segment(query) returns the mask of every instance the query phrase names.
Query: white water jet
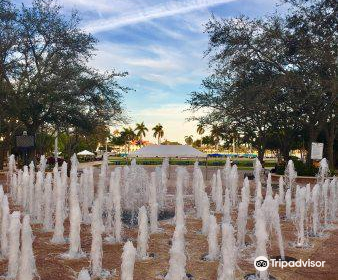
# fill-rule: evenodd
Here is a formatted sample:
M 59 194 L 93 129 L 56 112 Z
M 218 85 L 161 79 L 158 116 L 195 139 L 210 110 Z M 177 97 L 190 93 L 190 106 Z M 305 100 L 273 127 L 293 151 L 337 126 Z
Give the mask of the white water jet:
M 336 177 L 334 177 L 333 180 L 331 180 L 329 188 L 329 193 L 330 201 L 329 206 L 330 204 L 330 211 L 329 209 L 330 215 L 330 221 L 332 222 L 336 221 L 337 203 L 337 184 Z
M 18 184 L 18 175 L 15 173 L 14 172 L 11 176 L 10 183 L 10 194 L 13 200 L 13 201 L 17 203 Z
M 297 185 L 297 190 L 298 194 L 296 198 L 296 209 L 297 207 L 296 215 L 296 219 L 297 237 L 297 241 L 296 245 L 297 247 L 301 247 L 305 246 L 305 234 L 304 230 L 305 212 L 305 206 L 306 192 L 306 188 L 298 188 L 298 186 Z
M 209 231 L 210 213 L 210 205 L 208 195 L 204 192 L 203 191 L 202 200 L 202 230 L 202 234 L 207 235 Z
M 254 173 L 253 171 L 254 175 L 254 178 L 256 186 L 258 185 L 258 182 L 261 182 L 261 178 L 262 166 L 258 158 L 254 158 L 256 159 L 253 161 Z
M 230 199 L 229 190 L 227 187 L 225 190 L 225 197 L 223 207 L 223 213 L 222 219 L 223 223 L 231 223 L 231 204 Z
M 291 193 L 291 189 L 288 189 L 285 196 L 286 204 L 286 218 L 287 220 L 291 220 L 291 206 L 292 202 Z
M 44 176 L 42 171 L 38 171 L 36 175 L 35 193 L 34 204 L 34 215 L 32 215 L 34 219 L 37 223 L 42 223 L 43 219 L 43 191 L 42 189 L 44 180 Z
M 28 198 L 29 184 L 30 178 L 28 168 L 29 167 L 25 166 L 23 167 L 22 184 L 22 199 L 20 203 L 20 204 L 24 209 L 26 211 L 28 204 Z
M 92 205 L 94 201 L 95 194 L 94 181 L 94 172 L 93 167 L 89 167 L 88 170 L 88 182 L 89 186 L 88 187 L 89 191 L 88 193 L 89 205 Z
M 8 158 L 8 167 L 7 180 L 7 184 L 9 184 L 12 176 L 15 172 L 16 170 L 16 166 L 15 157 L 12 153 Z
M 177 176 L 176 191 L 176 195 L 175 214 L 174 220 L 176 224 L 177 225 L 184 225 L 185 223 L 184 203 L 183 194 L 183 186 L 187 173 L 186 169 L 182 167 L 178 167 L 176 171 L 177 171 Z
M 269 196 L 267 195 L 273 196 L 272 185 L 271 173 L 269 172 L 268 174 L 266 190 L 266 196 Z
M 29 188 L 28 203 L 28 207 L 26 210 L 29 214 L 33 214 L 35 206 L 34 197 L 34 191 L 35 173 L 35 169 L 34 162 L 32 161 L 29 166 Z
M 64 191 L 64 186 L 61 181 L 61 177 L 57 173 L 56 175 L 56 195 L 55 199 L 56 199 L 55 205 L 56 203 L 55 218 L 55 224 L 53 238 L 52 236 L 51 242 L 55 244 L 63 244 L 65 243 L 64 234 L 64 195 L 63 197 Z
M 102 235 L 104 231 L 104 227 L 102 219 L 102 215 L 101 202 L 99 199 L 95 199 L 94 205 L 92 209 L 92 221 L 91 226 L 92 242 L 91 246 L 90 259 L 92 276 L 94 277 L 98 277 L 101 275 L 102 271 L 102 259 L 103 255 L 102 244 Z
M 79 273 L 77 280 L 91 280 L 91 277 L 88 270 L 86 269 L 82 269 Z
M 119 243 L 120 242 L 122 241 L 121 235 L 122 231 L 121 208 L 121 191 L 120 187 L 121 175 L 121 169 L 122 168 L 119 167 L 115 168 L 114 177 L 114 186 L 112 189 L 113 198 L 114 214 L 114 234 L 115 242 Z
M 216 207 L 216 211 L 217 213 L 221 213 L 222 212 L 223 200 L 223 190 L 222 186 L 221 175 L 220 170 L 217 170 L 216 181 L 216 194 L 215 192 L 216 198 L 215 196 L 216 202 L 215 200 Z
M 238 248 L 243 248 L 245 245 L 245 240 L 246 230 L 248 211 L 248 203 L 245 201 L 241 201 L 238 208 L 237 227 L 237 244 Z
M 82 252 L 80 239 L 81 221 L 81 212 L 78 199 L 77 188 L 77 168 L 78 162 L 75 154 L 71 157 L 72 165 L 70 176 L 71 181 L 70 182 L 70 199 L 69 203 L 70 207 L 69 219 L 70 223 L 70 232 L 69 237 L 70 245 L 68 253 L 62 255 L 63 257 L 73 259 L 84 257 L 86 255 Z
M 52 214 L 53 216 L 52 207 L 52 189 L 51 185 L 52 177 L 51 173 L 47 173 L 46 179 L 44 185 L 44 214 L 43 229 L 48 232 L 53 230 L 53 223 Z
M 237 165 L 233 165 L 231 170 L 230 177 L 230 185 L 231 183 L 230 193 L 231 203 L 232 207 L 235 207 L 237 204 L 238 186 L 238 176 Z
M 21 236 L 21 253 L 19 267 L 18 280 L 32 280 L 36 272 L 35 258 L 34 256 L 32 244 L 33 243 L 32 234 L 32 230 L 30 224 L 30 219 L 29 215 L 25 215 L 24 219 L 23 220 Z
M 10 214 L 9 213 L 9 205 L 7 195 L 3 195 L 1 209 L 1 256 L 3 258 L 7 258 L 8 256 L 8 240 L 10 233 L 8 230 Z
M 261 207 L 261 209 L 264 213 L 264 214 L 268 236 L 271 237 L 272 235 L 272 229 L 274 229 L 277 236 L 278 244 L 281 258 L 283 259 L 285 258 L 283 238 L 281 230 L 279 212 L 279 200 L 278 196 L 273 199 L 270 195 L 265 198 L 265 199 Z
M 279 203 L 282 204 L 284 203 L 284 196 L 285 198 L 284 189 L 284 181 L 282 176 L 280 176 L 279 181 Z
M 217 280 L 235 280 L 235 276 L 236 260 L 237 256 L 236 252 L 237 248 L 235 246 L 234 230 L 230 223 L 223 223 L 222 226 L 222 237 L 221 256 L 217 274 Z
M 15 211 L 11 214 L 10 218 L 9 237 L 9 244 L 8 265 L 8 270 L 6 278 L 9 279 L 16 279 L 18 272 L 19 265 L 20 241 L 20 229 L 21 225 L 20 220 L 20 213 L 19 211 Z
M 17 173 L 17 179 L 18 183 L 17 186 L 16 201 L 15 201 L 18 205 L 22 205 L 23 197 L 23 172 L 20 168 Z
M 111 236 L 114 227 L 113 214 L 114 205 L 113 204 L 113 190 L 115 182 L 114 183 L 115 177 L 114 179 L 115 173 L 113 170 L 110 175 L 109 186 L 109 190 L 108 195 L 105 201 L 106 204 L 105 209 L 107 212 L 107 216 L 105 222 L 105 232 L 109 235 L 104 239 L 108 241 L 108 242 L 112 242 L 114 238 L 113 238 L 112 234 Z
M 82 193 L 82 202 L 81 206 L 83 223 L 85 224 L 89 224 L 92 222 L 91 221 L 89 213 L 89 195 L 88 195 L 90 191 L 89 188 L 89 171 L 86 167 L 83 171 L 82 178 L 83 176 Z M 109 220 L 110 221 L 111 220 L 111 216 Z M 111 201 L 109 198 L 108 201 Z M 111 213 L 111 212 L 112 211 L 108 212 Z
M 329 206 L 329 199 L 328 195 L 329 183 L 329 179 L 326 179 L 323 184 L 322 187 L 322 201 L 324 205 L 323 209 L 324 213 L 324 225 L 326 228 L 328 224 Z
M 264 213 L 261 209 L 257 209 L 256 213 L 255 214 L 255 233 L 256 243 L 255 258 L 259 256 L 263 256 L 268 257 L 267 255 L 266 246 L 268 238 L 268 233 L 267 235 Z M 260 279 L 268 279 L 268 271 L 266 270 L 258 272 Z
M 149 188 L 149 198 L 150 218 L 150 232 L 153 233 L 157 232 L 158 230 L 158 207 L 157 198 L 156 179 L 156 174 L 157 173 L 153 172 L 151 174 L 151 180 Z
M 292 160 L 289 160 L 285 170 L 285 179 L 286 185 L 288 189 L 291 189 L 291 193 L 292 193 L 293 187 L 294 184 L 297 176 L 297 173 L 295 169 L 294 164 Z
M 312 217 L 312 229 L 314 237 L 319 235 L 320 227 L 319 208 L 320 191 L 320 187 L 317 183 L 313 188 L 312 193 L 312 204 L 313 202 L 312 210 L 313 208 Z
M 243 186 L 241 190 L 241 193 L 242 201 L 248 203 L 249 205 L 250 199 L 250 186 L 249 181 L 247 177 L 246 176 L 243 182 Z
M 202 172 L 198 165 L 198 164 L 195 163 L 194 167 L 193 178 L 193 182 L 192 182 L 194 198 L 197 218 L 201 218 L 203 208 L 202 207 L 203 192 L 205 191 L 205 187 Z M 179 178 L 179 172 L 177 172 L 177 181 Z M 185 176 L 182 170 L 182 176 Z
M 226 188 L 230 189 L 231 187 L 230 181 L 231 165 L 230 157 L 228 157 L 227 156 L 226 161 L 223 171 L 223 177 L 225 188 Z
M 218 240 L 219 230 L 219 226 L 214 215 L 210 215 L 209 220 L 208 242 L 208 246 L 209 250 L 208 254 L 205 258 L 211 261 L 217 260 L 219 257 L 219 249 Z
M 211 197 L 213 202 L 216 203 L 216 174 L 215 172 L 212 176 L 211 183 Z
M 319 173 L 318 171 L 317 177 L 317 181 L 319 184 L 323 184 L 325 180 L 329 175 L 330 170 L 329 169 L 328 160 L 327 162 L 326 158 L 323 158 L 320 162 Z
M 41 155 L 40 160 L 39 166 L 39 170 L 42 174 L 44 177 L 45 173 L 45 172 L 47 164 L 47 160 L 45 156 L 46 155 Z
M 172 246 L 169 252 L 170 256 L 169 263 L 169 267 L 167 275 L 165 276 L 165 280 L 181 280 L 185 279 L 186 275 L 186 270 L 185 270 L 187 258 L 185 254 L 185 240 L 184 236 L 185 230 L 185 226 L 183 225 L 176 225 L 172 241 Z
M 137 247 L 137 259 L 140 260 L 144 260 L 148 258 L 147 249 L 148 251 L 148 240 L 149 236 L 147 211 L 146 210 L 145 206 L 143 206 L 139 209 L 138 222 L 139 230 L 138 228 Z
M 121 280 L 133 280 L 134 268 L 136 254 L 136 250 L 134 247 L 132 242 L 131 241 L 127 241 L 129 242 L 126 242 L 123 248 L 122 258 L 121 271 Z

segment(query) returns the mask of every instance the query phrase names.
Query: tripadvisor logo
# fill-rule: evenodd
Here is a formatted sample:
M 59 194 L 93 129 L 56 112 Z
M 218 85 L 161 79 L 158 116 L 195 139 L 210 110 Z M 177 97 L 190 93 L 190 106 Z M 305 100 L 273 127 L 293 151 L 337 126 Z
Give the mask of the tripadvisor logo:
M 269 265 L 269 260 L 264 256 L 261 256 L 257 257 L 254 261 L 254 265 L 256 269 L 256 270 L 260 271 L 264 271 L 268 269 Z
M 301 259 L 300 259 L 296 261 L 287 261 L 272 259 L 268 260 L 265 256 L 258 256 L 254 261 L 254 265 L 257 271 L 263 271 L 267 270 L 271 261 L 271 266 L 274 267 L 286 268 L 287 267 L 316 267 L 321 268 L 319 267 L 324 267 L 325 263 L 325 261 L 313 261 L 309 259 L 305 261 Z

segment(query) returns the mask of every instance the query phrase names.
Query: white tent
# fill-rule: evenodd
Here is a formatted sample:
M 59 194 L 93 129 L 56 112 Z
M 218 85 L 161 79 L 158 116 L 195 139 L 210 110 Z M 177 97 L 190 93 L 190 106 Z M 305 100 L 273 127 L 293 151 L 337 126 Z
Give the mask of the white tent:
M 95 154 L 87 150 L 84 150 L 78 153 L 76 154 L 79 156 L 94 156 Z
M 207 156 L 208 155 L 190 146 L 184 145 L 150 145 L 148 146 L 142 147 L 142 148 L 134 152 L 129 153 L 128 157 L 146 157 L 151 158 L 155 157 L 162 158 L 206 158 Z

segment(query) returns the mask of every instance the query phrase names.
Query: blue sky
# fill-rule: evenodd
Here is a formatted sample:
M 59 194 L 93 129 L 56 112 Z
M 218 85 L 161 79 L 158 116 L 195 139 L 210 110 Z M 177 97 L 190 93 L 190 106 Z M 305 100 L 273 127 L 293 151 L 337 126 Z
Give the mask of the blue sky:
M 82 20 L 81 27 L 92 33 L 99 41 L 94 59 L 90 62 L 92 66 L 102 71 L 113 69 L 129 72 L 129 76 L 121 82 L 135 90 L 125 96 L 124 101 L 126 112 L 130 118 L 130 126 L 134 126 L 136 122 L 144 121 L 149 129 L 159 122 L 164 126 L 165 139 L 178 141 L 184 143 L 184 135 L 193 135 L 196 140 L 196 123 L 185 121 L 190 114 L 187 110 L 186 100 L 191 91 L 199 90 L 202 78 L 208 75 L 207 59 L 203 58 L 203 51 L 207 49 L 208 37 L 203 32 L 203 27 L 212 13 L 222 17 L 234 17 L 242 14 L 252 17 L 263 16 L 274 11 L 277 1 L 272 0 L 141 0 L 58 0 L 64 8 L 64 12 L 69 13 L 73 8 L 77 9 Z M 15 0 L 16 3 L 31 3 L 27 0 Z M 151 132 L 146 139 L 155 142 Z

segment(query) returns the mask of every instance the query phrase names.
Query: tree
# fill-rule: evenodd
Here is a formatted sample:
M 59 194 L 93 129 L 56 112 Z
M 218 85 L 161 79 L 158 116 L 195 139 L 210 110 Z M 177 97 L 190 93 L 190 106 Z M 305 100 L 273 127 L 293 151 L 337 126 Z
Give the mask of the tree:
M 122 140 L 122 142 L 127 146 L 127 150 L 129 154 L 130 148 L 130 143 L 131 141 L 136 139 L 137 136 L 134 131 L 131 127 L 126 128 L 125 126 L 121 132 L 120 131 L 120 136 Z
M 189 136 L 185 136 L 185 138 L 184 138 L 187 145 L 192 145 L 193 143 L 193 136 L 191 135 Z
M 24 125 L 29 134 L 36 135 L 41 126 L 48 125 L 57 130 L 76 128 L 89 132 L 94 130 L 99 125 L 103 126 L 124 120 L 121 97 L 129 89 L 119 85 L 117 79 L 128 74 L 111 71 L 102 73 L 88 66 L 88 60 L 92 57 L 97 41 L 93 36 L 82 31 L 79 27 L 80 21 L 75 11 L 68 17 L 64 17 L 59 6 L 52 0 L 34 0 L 31 6 L 22 5 L 20 10 L 13 9 L 11 15 L 1 16 L 1 26 L 11 25 L 10 32 L 5 29 L 1 28 L 1 32 L 5 31 L 7 35 L 1 39 L 0 57 L 1 83 L 7 93 L 0 99 L 8 105 L 7 112 L 20 124 Z M 1 1 L 1 12 L 11 10 L 6 7 L 7 1 Z
M 155 132 L 154 133 L 153 135 L 155 139 L 156 137 L 158 141 L 158 145 L 160 145 L 161 141 L 160 141 L 161 139 L 164 135 L 163 127 L 160 123 L 158 124 L 154 127 L 151 129 Z
M 197 133 L 200 135 L 204 134 L 205 130 L 203 124 L 198 124 L 197 127 Z
M 144 122 L 140 122 L 142 123 L 137 123 L 136 126 L 135 130 L 136 134 L 141 141 L 142 141 L 142 138 L 146 136 L 146 131 L 147 133 L 148 129 L 145 125 Z
M 278 139 L 280 149 L 286 159 L 291 147 L 290 143 L 295 142 L 298 132 L 304 132 L 307 136 L 307 146 L 308 164 L 311 157 L 311 143 L 315 141 L 325 125 L 329 120 L 333 120 L 332 126 L 336 126 L 335 114 L 336 106 L 336 74 L 337 38 L 335 34 L 337 28 L 336 5 L 335 1 L 323 0 L 285 0 L 292 7 L 285 16 L 274 16 L 263 19 L 251 19 L 244 17 L 233 19 L 217 19 L 213 17 L 206 26 L 206 31 L 209 35 L 209 47 L 206 53 L 210 59 L 211 76 L 203 80 L 202 84 L 205 89 L 201 92 L 194 92 L 188 101 L 192 110 L 207 108 L 210 113 L 198 119 L 203 123 L 221 126 L 224 134 L 229 129 L 234 129 L 258 150 L 261 160 L 268 143 L 273 138 Z M 334 136 L 333 129 L 330 134 L 332 139 Z

